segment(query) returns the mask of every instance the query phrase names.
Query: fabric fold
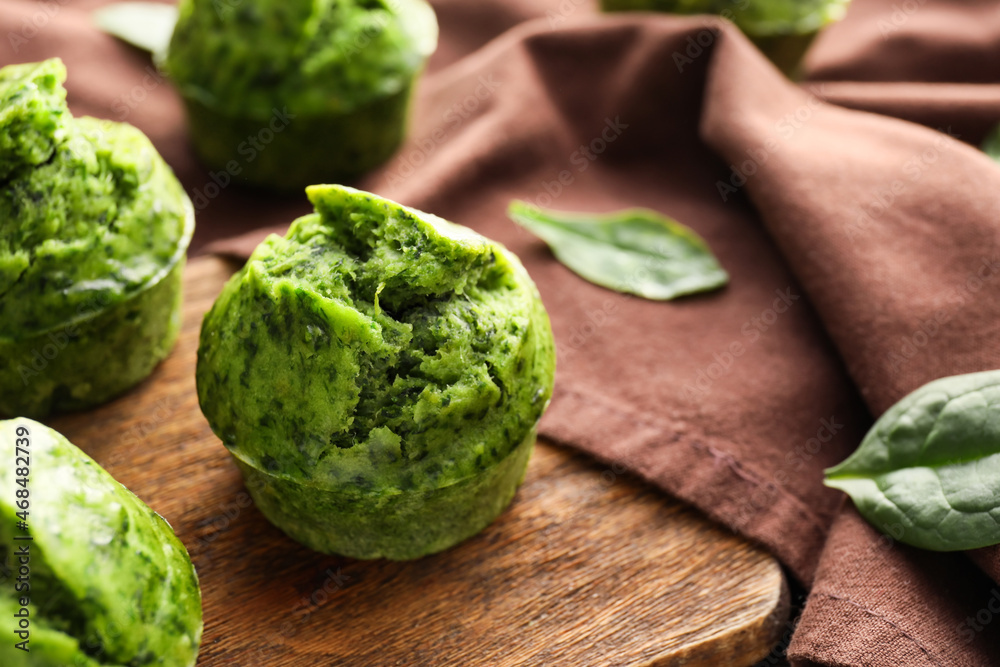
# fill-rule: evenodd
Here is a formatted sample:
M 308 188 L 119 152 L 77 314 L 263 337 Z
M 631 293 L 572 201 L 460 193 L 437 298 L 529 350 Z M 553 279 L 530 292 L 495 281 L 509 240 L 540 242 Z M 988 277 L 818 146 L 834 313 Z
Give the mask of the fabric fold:
M 1000 351 L 988 345 L 1000 332 L 1000 302 L 988 298 L 1000 282 L 1000 169 L 979 151 L 947 135 L 874 114 L 851 112 L 821 102 L 786 84 L 739 39 L 723 40 L 710 77 L 702 132 L 719 153 L 736 166 L 756 159 L 754 174 L 746 174 L 746 191 L 811 299 L 873 414 L 879 414 L 916 387 L 942 376 L 996 368 L 1000 363 Z M 739 60 L 748 63 L 739 73 L 728 64 Z
M 830 103 L 852 109 L 868 111 L 917 123 L 936 129 L 940 129 L 964 142 L 978 146 L 989 132 L 1000 123 L 1000 84 L 971 84 L 833 81 L 808 82 L 805 87 L 809 92 Z
M 914 388 L 940 377 L 995 368 L 1000 364 L 1000 352 L 992 344 L 1000 332 L 1000 226 L 1000 170 L 982 153 L 945 134 L 873 114 L 844 111 L 781 83 L 771 71 L 772 86 L 763 85 L 770 68 L 758 59 L 756 72 L 736 71 L 727 63 L 753 60 L 744 41 L 722 40 L 710 73 L 702 131 L 708 142 L 735 166 L 750 156 L 759 163 L 745 178 L 745 189 L 811 300 L 873 415 L 879 415 Z M 951 596 L 941 596 L 940 574 L 963 567 L 955 555 L 922 553 L 895 542 L 905 537 L 902 526 L 880 526 L 889 538 L 861 525 L 856 510 L 845 508 L 830 536 L 791 654 L 803 658 L 835 654 L 892 664 L 976 664 L 945 629 L 959 624 L 962 609 L 977 602 L 965 576 L 950 582 Z M 940 599 L 937 603 L 918 608 L 893 596 Z M 879 545 L 885 538 L 897 548 L 879 554 Z M 847 641 L 862 627 L 864 641 Z M 989 560 L 985 549 L 976 560 Z M 966 603 L 955 605 L 962 592 Z
M 845 507 L 831 530 L 818 572 L 788 651 L 795 665 L 891 665 L 982 666 L 997 664 L 998 650 L 995 634 L 988 627 L 993 615 L 988 608 L 997 593 L 996 584 L 978 571 L 963 554 L 928 552 L 908 547 L 894 540 L 892 526 L 886 535 L 875 530 L 851 507 Z M 982 624 L 984 609 L 989 618 Z
M 1000 78 L 1000 13 L 992 0 L 852 0 L 845 19 L 824 31 L 806 57 L 805 68 L 810 79 L 854 81 L 967 83 L 995 84 Z

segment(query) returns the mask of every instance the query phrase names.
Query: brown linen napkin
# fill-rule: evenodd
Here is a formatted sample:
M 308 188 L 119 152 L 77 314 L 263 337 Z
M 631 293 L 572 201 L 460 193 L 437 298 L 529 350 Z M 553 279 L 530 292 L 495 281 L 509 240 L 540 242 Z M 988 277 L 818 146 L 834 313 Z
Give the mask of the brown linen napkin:
M 394 161 L 359 185 L 469 225 L 505 243 L 525 261 L 552 315 L 560 355 L 556 397 L 543 425 L 544 436 L 591 452 L 607 463 L 603 484 L 633 471 L 771 549 L 812 592 L 791 650 L 793 657 L 822 664 L 995 664 L 1000 644 L 986 618 L 993 584 L 963 555 L 919 552 L 879 536 L 821 482 L 821 469 L 840 460 L 856 446 L 871 418 L 915 385 L 940 375 L 996 366 L 997 282 L 977 276 L 980 258 L 997 254 L 1000 172 L 973 150 L 941 135 L 900 121 L 829 107 L 783 81 L 740 35 L 697 19 L 624 17 L 583 21 L 551 32 L 549 19 L 515 28 L 484 48 L 427 78 L 416 111 L 413 138 Z M 612 293 L 584 282 L 557 263 L 541 243 L 506 220 L 504 209 L 513 196 L 561 209 L 606 210 L 642 204 L 672 215 L 705 235 L 733 279 L 722 292 L 658 304 Z M 68 61 L 73 109 L 116 119 L 115 104 L 143 81 L 144 59 L 86 27 L 84 17 L 70 7 L 11 61 L 61 55 Z M 161 82 L 126 117 L 149 133 L 193 192 L 211 179 L 189 155 L 173 91 Z M 200 226 L 284 224 L 307 208 L 303 201 L 270 199 L 229 186 L 199 210 Z M 18 24 L 30 2 L 0 5 L 0 28 Z M 262 236 L 257 234 L 214 247 L 244 257 Z M 974 553 L 975 561 L 997 579 L 995 548 Z M 914 183 L 905 167 L 913 156 L 927 157 Z M 947 313 L 932 334 L 926 320 Z
M 723 63 L 749 58 L 738 39 L 720 44 L 707 91 L 702 131 L 719 152 L 733 162 L 774 136 L 778 123 L 790 113 L 802 121 L 784 150 L 776 151 L 746 186 L 778 246 L 811 299 L 872 413 L 879 414 L 902 396 L 935 377 L 1000 367 L 1000 351 L 997 347 L 1000 270 L 1000 171 L 981 153 L 943 135 L 873 115 L 823 107 L 795 116 L 812 104 L 803 92 L 760 85 L 765 73 L 729 70 Z M 996 664 L 998 645 L 984 641 L 981 655 L 971 648 L 981 636 L 966 620 L 988 604 L 991 592 L 978 577 L 965 575 L 970 564 L 959 555 L 922 553 L 876 534 L 849 506 L 843 511 L 829 537 L 811 593 L 790 653 L 828 664 Z M 977 557 L 995 577 L 996 548 L 978 552 Z M 888 532 L 898 538 L 901 527 L 887 526 Z
M 821 97 L 834 103 L 902 118 L 937 128 L 951 128 L 953 136 L 978 145 L 987 132 L 1000 122 L 1000 8 L 994 0 L 852 0 L 845 20 L 825 30 L 807 55 L 804 68 L 808 82 L 826 82 Z
M 978 146 L 986 134 L 1000 123 L 1000 84 L 888 83 L 880 83 L 845 81 L 809 82 L 805 88 L 827 101 L 850 108 L 869 111 L 908 120 L 945 131 L 961 140 Z
M 997 84 L 1000 80 L 1000 11 L 995 0 L 852 0 L 845 19 L 824 31 L 805 60 L 809 78 L 820 80 L 963 83 Z

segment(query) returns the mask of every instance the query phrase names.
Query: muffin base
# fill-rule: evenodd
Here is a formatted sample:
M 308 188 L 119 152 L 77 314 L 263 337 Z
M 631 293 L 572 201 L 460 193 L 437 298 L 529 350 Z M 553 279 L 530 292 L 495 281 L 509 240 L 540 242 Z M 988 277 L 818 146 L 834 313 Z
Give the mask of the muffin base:
M 791 33 L 763 35 L 744 33 L 785 75 L 794 80 L 799 77 L 803 57 L 819 32 L 813 31 L 806 33 Z M 645 11 L 655 12 L 676 13 L 676 2 L 669 0 L 601 0 L 601 10 L 606 12 Z
M 401 144 L 406 134 L 412 83 L 398 93 L 379 99 L 348 113 L 317 116 L 300 115 L 278 105 L 269 119 L 234 117 L 219 112 L 195 99 L 185 98 L 190 132 L 195 149 L 202 161 L 213 170 L 219 170 L 217 184 L 233 182 L 284 192 L 300 192 L 305 186 L 317 183 L 339 182 L 360 175 L 385 162 Z
M 121 303 L 106 309 L 93 317 L 20 340 L 0 340 L 0 413 L 10 416 L 43 417 L 53 412 L 85 409 L 105 402 L 130 388 L 148 376 L 159 362 L 167 356 L 177 339 L 181 322 L 182 275 L 185 262 L 182 256 L 170 271 L 154 284 Z
M 410 560 L 447 549 L 478 533 L 495 520 L 511 502 L 524 477 L 536 438 L 536 432 L 533 428 L 526 438 L 497 464 L 477 474 L 450 485 L 436 489 L 377 494 L 309 486 L 259 470 L 234 456 L 252 498 L 267 519 L 293 539 L 316 551 L 362 559 L 386 558 L 392 560 Z

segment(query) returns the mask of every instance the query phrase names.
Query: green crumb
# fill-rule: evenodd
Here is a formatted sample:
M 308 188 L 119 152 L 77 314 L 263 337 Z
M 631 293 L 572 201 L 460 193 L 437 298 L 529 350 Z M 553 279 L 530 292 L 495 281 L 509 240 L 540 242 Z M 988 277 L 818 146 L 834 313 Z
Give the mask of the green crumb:
M 797 76 L 803 56 L 821 29 L 843 18 L 850 0 L 601 0 L 602 9 L 607 12 L 622 11 L 654 11 L 685 15 L 714 14 L 724 17 L 737 25 L 777 67 L 790 76 Z M 708 47 L 712 40 L 701 44 L 702 35 L 698 34 L 696 44 L 692 38 L 691 46 L 674 54 L 675 64 L 682 68 L 696 58 L 703 48 Z
M 331 3 L 308 0 L 247 0 L 233 4 L 182 0 L 167 58 L 167 68 L 185 100 L 193 142 L 201 158 L 213 169 L 226 169 L 236 181 L 270 189 L 298 191 L 310 182 L 341 180 L 362 173 L 385 161 L 404 139 L 413 85 L 437 44 L 438 29 L 435 14 L 426 0 L 340 0 Z
M 813 33 L 828 24 L 839 20 L 843 17 L 850 0 L 601 0 L 604 11 L 656 11 L 686 15 L 703 14 L 717 14 L 729 19 L 749 35 L 757 37 L 780 35 Z
M 22 578 L 8 580 L 0 589 L 0 612 L 11 627 L 24 616 L 28 617 L 27 653 L 15 645 L 24 639 L 12 631 L 0 646 L 0 664 L 9 667 L 186 667 L 195 665 L 202 634 L 202 615 L 199 582 L 187 552 L 166 521 L 57 432 L 27 418 L 0 422 L 0 453 L 8 463 L 0 471 L 0 562 Z M 17 505 L 18 492 L 28 499 L 27 511 Z
M 74 118 L 66 107 L 65 68 L 59 59 L 0 68 L 0 182 L 0 403 L 0 412 L 43 416 L 53 409 L 82 408 L 102 402 L 146 376 L 168 352 L 176 336 L 180 270 L 193 228 L 192 207 L 177 179 L 146 137 L 133 126 L 86 117 Z
M 518 260 L 508 250 L 468 229 L 351 188 L 328 185 L 306 189 L 317 212 L 296 220 L 285 238 L 270 235 L 228 284 L 203 323 L 197 373 L 199 400 L 211 426 L 237 459 L 262 510 L 282 529 L 314 549 L 359 557 L 411 558 L 445 548 L 481 530 L 505 507 L 521 480 L 534 439 L 534 429 L 551 396 L 555 362 L 552 332 L 537 290 Z
M 226 115 L 267 119 L 276 104 L 288 106 L 295 114 L 312 115 L 348 112 L 407 88 L 437 44 L 436 22 L 424 0 L 339 0 L 335 2 L 315 2 L 311 0 L 248 0 L 230 4 L 180 0 L 178 23 L 169 46 L 168 69 L 184 95 L 191 97 Z

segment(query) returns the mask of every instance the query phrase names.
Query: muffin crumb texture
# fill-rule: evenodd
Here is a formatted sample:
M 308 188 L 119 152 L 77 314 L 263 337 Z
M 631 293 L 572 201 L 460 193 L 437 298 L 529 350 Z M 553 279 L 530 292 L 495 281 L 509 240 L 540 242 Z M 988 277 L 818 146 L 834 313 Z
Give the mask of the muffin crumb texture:
M 199 583 L 188 553 L 167 522 L 59 433 L 31 419 L 0 421 L 0 455 L 12 464 L 0 467 L 0 562 L 19 568 L 17 554 L 28 550 L 27 563 L 30 589 L 16 592 L 13 579 L 0 588 L 0 613 L 16 627 L 17 615 L 27 605 L 30 622 L 27 653 L 14 646 L 20 640 L 12 631 L 0 645 L 0 664 L 12 667 L 190 667 L 195 664 L 202 635 L 202 613 Z M 26 487 L 17 483 L 22 477 L 14 465 L 18 446 L 30 450 L 30 474 Z M 21 526 L 15 491 L 30 488 L 29 533 Z
M 294 113 L 309 116 L 347 113 L 382 98 L 390 97 L 406 89 L 437 45 L 437 21 L 426 0 L 339 0 L 335 2 L 315 2 L 311 0 L 260 0 L 231 4 L 180 0 L 178 22 L 169 47 L 167 62 L 169 73 L 185 95 L 224 115 L 267 120 L 276 106 L 286 105 Z
M 84 409 L 105 402 L 145 378 L 170 351 L 179 331 L 182 269 L 194 226 L 193 207 L 176 178 L 146 136 L 130 125 L 71 115 L 66 102 L 66 69 L 59 59 L 0 68 L 0 415 L 43 417 L 53 411 Z
M 441 488 L 473 476 L 503 460 L 531 434 L 551 395 L 555 353 L 548 319 L 532 282 L 514 255 L 472 231 L 369 194 L 339 186 L 311 186 L 307 192 L 317 211 L 295 221 L 286 238 L 272 236 L 259 246 L 244 269 L 234 276 L 204 321 L 199 357 L 198 384 L 200 403 L 214 430 L 242 463 L 274 476 L 351 495 L 392 494 Z
M 0 68 L 0 301 L 0 338 L 23 339 L 115 305 L 159 279 L 176 264 L 186 248 L 189 233 L 188 204 L 182 187 L 147 138 L 133 126 L 86 117 L 74 118 L 66 107 L 65 66 L 58 59 Z

